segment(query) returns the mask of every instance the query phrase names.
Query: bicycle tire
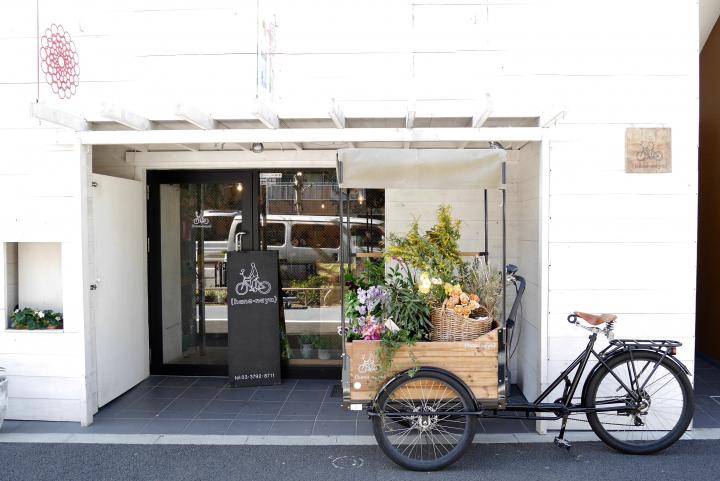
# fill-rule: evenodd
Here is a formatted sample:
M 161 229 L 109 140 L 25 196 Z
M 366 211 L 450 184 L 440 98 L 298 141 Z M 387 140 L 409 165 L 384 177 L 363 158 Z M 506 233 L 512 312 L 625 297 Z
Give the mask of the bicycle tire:
M 597 402 L 597 393 L 603 381 L 610 373 L 609 369 L 614 369 L 631 361 L 660 362 L 660 366 L 674 377 L 682 394 L 682 407 L 672 428 L 664 436 L 654 440 L 630 442 L 619 439 L 614 433 L 625 432 L 655 433 L 657 431 L 606 429 L 598 413 L 587 413 L 587 419 L 593 431 L 603 442 L 614 449 L 627 454 L 651 454 L 665 449 L 672 445 L 684 434 L 692 419 L 694 402 L 692 386 L 686 374 L 678 364 L 656 352 L 648 351 L 634 351 L 632 355 L 628 352 L 621 353 L 606 361 L 607 367 L 600 368 L 587 380 L 586 399 L 582 399 L 584 407 L 595 407 Z M 652 402 L 652 396 L 648 394 L 649 405 L 645 419 L 649 416 L 653 409 Z M 667 380 L 656 392 L 665 387 L 671 381 Z M 628 423 L 626 427 L 630 428 L 639 426 L 633 426 Z M 603 418 L 612 414 L 600 414 Z M 625 418 L 636 419 L 631 416 L 621 416 Z M 616 414 L 619 420 L 621 415 Z M 617 382 L 613 379 L 609 382 Z
M 445 468 L 459 459 L 471 444 L 475 433 L 476 418 L 472 415 L 446 416 L 442 419 L 438 416 L 411 416 L 412 411 L 408 410 L 408 416 L 400 419 L 381 415 L 372 417 L 374 434 L 380 448 L 393 462 L 407 469 L 415 471 L 433 471 Z M 446 406 L 456 406 L 456 410 L 470 411 L 474 409 L 474 401 L 463 385 L 452 376 L 441 372 L 422 369 L 412 377 L 406 373 L 391 381 L 378 397 L 376 405 L 381 414 L 388 408 L 390 403 L 398 399 L 394 396 L 402 390 L 406 393 L 434 392 L 434 388 L 428 387 L 428 383 L 436 383 L 444 388 L 443 395 L 450 390 L 449 398 L 444 396 L 440 401 L 444 401 L 443 410 L 447 410 Z M 420 441 L 420 460 L 413 456 L 415 448 L 401 450 L 399 447 L 395 446 L 390 438 L 392 432 L 404 430 L 409 432 L 414 429 L 418 432 L 417 437 Z M 432 436 L 443 437 L 446 442 L 449 429 L 458 430 L 451 435 L 451 445 L 453 437 L 457 432 L 457 443 L 450 448 L 435 449 L 435 442 Z M 428 400 L 402 398 L 398 403 L 410 409 L 432 409 Z M 433 433 L 429 435 L 418 427 L 422 422 L 428 422 L 434 417 L 439 435 Z M 423 459 L 422 446 L 427 446 L 426 452 L 430 451 L 430 447 L 442 456 L 427 459 Z M 414 439 L 415 433 L 408 435 L 396 434 L 397 438 L 405 435 L 405 439 Z M 432 444 L 423 443 L 423 435 L 431 438 Z M 393 423 L 400 425 L 401 429 L 392 430 L 389 425 Z M 420 385 L 411 386 L 416 383 Z M 443 449 L 447 451 L 442 454 Z
M 258 281 L 257 287 L 257 291 L 262 294 L 268 294 L 271 290 L 271 284 L 267 281 Z

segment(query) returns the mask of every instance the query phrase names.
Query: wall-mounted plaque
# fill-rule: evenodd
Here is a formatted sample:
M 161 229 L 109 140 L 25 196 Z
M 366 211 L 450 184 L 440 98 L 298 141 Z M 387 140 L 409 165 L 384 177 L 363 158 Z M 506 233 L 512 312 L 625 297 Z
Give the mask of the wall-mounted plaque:
M 281 384 L 280 320 L 282 306 L 281 287 L 279 283 L 278 258 L 278 251 L 241 251 L 228 253 L 227 271 L 228 304 L 228 367 L 231 387 Z
M 668 173 L 672 171 L 671 152 L 671 128 L 627 128 L 625 139 L 625 172 L 630 173 Z

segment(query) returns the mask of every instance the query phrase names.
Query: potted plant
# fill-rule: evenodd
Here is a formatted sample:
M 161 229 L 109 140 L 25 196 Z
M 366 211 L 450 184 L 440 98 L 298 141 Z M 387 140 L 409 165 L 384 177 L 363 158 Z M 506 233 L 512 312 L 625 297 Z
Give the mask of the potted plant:
M 301 347 L 301 355 L 303 359 L 308 359 L 312 357 L 313 344 L 314 338 L 318 336 L 306 335 L 300 335 L 299 340 Z
M 316 336 L 312 344 L 317 349 L 318 353 L 318 359 L 323 360 L 327 360 L 331 359 L 332 355 L 331 346 L 332 348 L 332 343 L 329 338 L 321 336 Z
M 21 309 L 17 308 L 10 316 L 11 324 L 9 328 L 19 330 L 43 330 L 47 329 L 54 330 L 63 328 L 63 317 L 61 313 L 50 310 L 38 310 L 31 308 L 25 308 Z
M 1 429 L 6 413 L 7 409 L 8 395 L 8 381 L 6 377 L 4 368 L 0 367 L 0 427 Z

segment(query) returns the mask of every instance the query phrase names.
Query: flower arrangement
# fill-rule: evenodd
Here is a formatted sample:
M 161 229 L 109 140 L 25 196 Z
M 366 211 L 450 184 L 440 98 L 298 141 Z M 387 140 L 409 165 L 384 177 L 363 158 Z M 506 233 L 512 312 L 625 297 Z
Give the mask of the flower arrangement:
M 63 318 L 62 313 L 56 312 L 52 310 L 38 310 L 30 308 L 25 308 L 21 309 L 17 308 L 10 316 L 11 324 L 10 328 L 21 330 L 26 329 L 30 330 L 51 329 L 63 329 Z
M 462 261 L 459 248 L 460 221 L 452 218 L 450 206 L 441 206 L 437 212 L 437 223 L 422 235 L 415 220 L 406 236 L 390 235 L 385 262 L 369 262 L 360 276 L 346 275 L 345 314 L 349 327 L 345 335 L 346 341 L 369 340 L 381 341 L 375 353 L 378 369 L 374 377 L 381 382 L 390 369 L 395 352 L 404 345 L 411 345 L 419 341 L 435 340 L 445 340 L 456 336 L 436 336 L 436 316 L 457 316 L 460 321 L 472 323 L 472 328 L 462 328 L 462 335 L 481 335 L 489 326 L 502 291 L 501 274 L 477 258 L 468 264 Z M 454 333 L 454 324 L 445 322 L 449 328 Z
M 443 305 L 466 318 L 473 316 L 487 317 L 494 316 L 502 295 L 502 275 L 499 269 L 493 268 L 480 258 L 476 258 L 470 262 L 463 262 L 460 255 L 459 244 L 461 221 L 453 219 L 450 206 L 441 206 L 437 212 L 437 224 L 423 234 L 420 234 L 417 220 L 413 222 L 407 235 L 403 237 L 391 234 L 388 254 L 419 274 L 417 278 L 417 287 L 419 292 L 424 295 L 432 308 L 439 308 Z

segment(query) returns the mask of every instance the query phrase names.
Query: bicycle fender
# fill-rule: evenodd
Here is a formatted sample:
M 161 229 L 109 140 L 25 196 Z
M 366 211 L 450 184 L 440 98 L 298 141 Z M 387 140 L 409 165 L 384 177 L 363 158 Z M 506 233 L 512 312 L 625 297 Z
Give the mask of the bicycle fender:
M 663 355 L 659 351 L 651 349 L 632 349 L 625 347 L 620 347 L 609 355 L 602 358 L 606 362 L 615 357 L 630 351 L 637 352 L 641 351 L 646 352 L 650 352 Z M 589 382 L 599 369 L 604 368 L 602 363 L 598 362 L 589 373 L 583 386 L 582 395 L 581 399 L 583 404 L 586 397 L 586 392 Z M 666 358 L 673 362 L 684 371 L 687 375 L 691 375 L 689 369 L 678 359 L 674 356 L 667 354 Z
M 456 375 L 451 372 L 444 369 L 432 367 L 421 367 L 415 370 L 415 375 L 424 372 L 434 372 L 444 374 L 452 378 L 459 383 L 469 396 L 473 403 L 473 408 L 477 411 L 477 401 L 473 393 L 464 381 Z M 384 392 L 388 385 L 400 377 L 405 375 L 409 376 L 409 372 L 414 370 L 412 368 L 398 373 L 385 382 L 381 389 L 379 389 L 373 400 L 373 405 L 376 405 L 379 397 L 382 392 Z

